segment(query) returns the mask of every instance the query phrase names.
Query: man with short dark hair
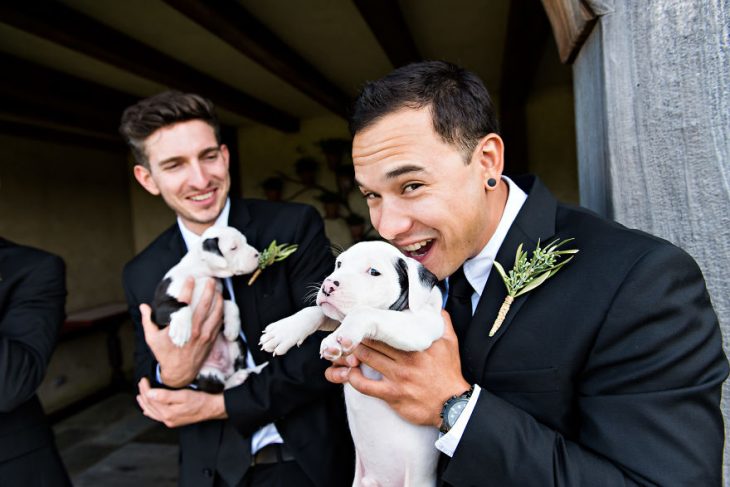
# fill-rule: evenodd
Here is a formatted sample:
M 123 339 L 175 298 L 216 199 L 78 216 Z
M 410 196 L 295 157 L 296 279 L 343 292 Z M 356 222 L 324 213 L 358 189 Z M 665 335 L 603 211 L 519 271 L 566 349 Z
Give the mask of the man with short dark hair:
M 315 337 L 284 357 L 272 357 L 259 350 L 258 343 L 263 327 L 304 307 L 312 284 L 318 284 L 332 268 L 333 260 L 320 216 L 309 206 L 230 198 L 229 149 L 220 141 L 217 118 L 209 101 L 197 95 L 166 92 L 141 101 L 124 112 L 120 130 L 135 156 L 134 178 L 151 194 L 160 195 L 177 216 L 177 221 L 124 268 L 124 285 L 136 332 L 135 369 L 140 391 L 138 399 L 144 414 L 171 427 L 180 427 L 181 455 L 180 485 L 185 486 L 273 486 L 283 485 L 340 486 L 352 481 L 354 457 L 340 391 L 322 377 L 326 363 L 318 358 L 319 343 Z M 157 283 L 207 228 L 214 225 L 229 225 L 237 228 L 247 237 L 248 243 L 261 250 L 274 241 L 298 245 L 298 250 L 286 259 L 266 268 L 251 287 L 242 275 L 226 280 L 225 285 L 240 307 L 243 337 L 248 344 L 247 361 L 248 366 L 269 362 L 259 374 L 252 374 L 244 384 L 214 395 L 189 388 L 221 327 L 222 299 L 210 280 L 193 315 L 192 339 L 180 349 L 172 343 L 165 329 L 159 330 L 151 319 L 148 303 L 152 301 Z M 182 295 L 192 296 L 192 282 L 188 283 Z
M 718 324 L 700 270 L 689 255 L 664 240 L 602 219 L 586 210 L 559 203 L 535 177 L 509 179 L 504 176 L 504 148 L 488 92 L 476 75 L 444 61 L 411 64 L 365 86 L 354 107 L 351 125 L 356 182 L 368 201 L 372 223 L 382 236 L 448 283 L 446 333 L 425 352 L 406 353 L 367 339 L 346 359 L 325 372 L 331 382 L 348 382 L 360 392 L 383 399 L 408 421 L 441 428 L 443 434 L 435 445 L 443 454 L 439 479 L 446 485 L 536 486 L 721 485 L 723 422 L 719 406 L 721 382 L 729 375 Z M 530 271 L 569 258 L 567 253 L 533 259 L 532 250 L 569 239 L 562 249 L 578 251 L 568 263 L 536 287 L 514 299 L 506 313 L 499 311 L 509 292 L 494 264 L 498 262 L 511 277 L 510 286 L 532 283 Z M 367 380 L 356 366 L 361 361 L 383 374 L 382 381 Z M 514 263 L 520 247 L 533 260 Z

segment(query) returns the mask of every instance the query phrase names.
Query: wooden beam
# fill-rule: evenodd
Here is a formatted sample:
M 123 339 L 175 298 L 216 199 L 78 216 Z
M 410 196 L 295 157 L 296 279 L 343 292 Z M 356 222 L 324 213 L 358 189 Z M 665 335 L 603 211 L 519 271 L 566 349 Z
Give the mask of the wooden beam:
M 507 31 L 503 57 L 502 74 L 500 86 L 500 116 L 503 136 L 508 157 L 504 171 L 509 175 L 519 175 L 529 171 L 528 143 L 526 103 L 549 33 L 549 22 L 539 3 L 532 0 L 512 0 L 508 14 Z
M 583 0 L 541 0 L 550 21 L 562 63 L 572 64 L 597 20 L 597 16 Z
M 346 117 L 350 99 L 347 95 L 266 27 L 237 2 L 228 0 L 211 0 L 203 2 L 196 0 L 163 0 L 169 5 L 237 50 L 312 98 L 337 115 Z
M 67 125 L 78 129 L 106 134 L 118 138 L 117 130 L 123 109 L 136 102 L 138 97 L 51 69 L 5 54 L 0 53 L 0 66 L 3 66 L 3 74 L 0 78 L 0 113 L 27 120 L 36 120 L 43 124 Z
M 299 123 L 296 118 L 241 91 L 206 75 L 140 42 L 133 39 L 57 2 L 36 2 L 14 3 L 0 2 L 0 21 L 80 52 L 122 69 L 173 88 L 198 93 L 211 99 L 220 106 L 260 123 L 288 132 L 298 131 Z
M 411 35 L 399 6 L 395 0 L 354 0 L 355 4 L 394 67 L 399 67 L 412 62 L 420 61 L 422 58 Z
M 21 121 L 17 121 L 5 120 L 0 118 L 0 134 L 33 139 L 37 141 L 42 141 L 102 150 L 115 153 L 123 154 L 127 154 L 127 149 L 121 139 L 116 140 L 111 138 L 98 137 L 91 134 L 73 132 L 64 130 L 54 127 L 44 126 L 40 126 L 33 123 L 25 123 Z

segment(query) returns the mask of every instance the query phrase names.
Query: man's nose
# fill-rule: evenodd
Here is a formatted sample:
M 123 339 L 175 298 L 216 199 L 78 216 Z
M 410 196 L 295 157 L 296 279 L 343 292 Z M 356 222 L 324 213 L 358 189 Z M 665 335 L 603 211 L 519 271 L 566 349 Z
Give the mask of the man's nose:
M 201 163 L 197 161 L 190 165 L 191 171 L 190 179 L 189 181 L 190 185 L 196 188 L 204 189 L 208 186 L 210 181 L 210 177 L 206 170 Z
M 383 201 L 380 206 L 374 214 L 371 213 L 371 217 L 374 227 L 383 238 L 387 240 L 394 240 L 400 235 L 407 233 L 410 229 L 412 225 L 412 219 L 406 211 L 396 202 L 389 202 Z

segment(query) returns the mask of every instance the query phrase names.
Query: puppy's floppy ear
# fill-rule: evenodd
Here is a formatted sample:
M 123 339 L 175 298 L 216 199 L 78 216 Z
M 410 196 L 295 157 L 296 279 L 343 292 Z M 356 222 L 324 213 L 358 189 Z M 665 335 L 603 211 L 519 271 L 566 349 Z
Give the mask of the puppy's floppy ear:
M 417 309 L 426 304 L 430 296 L 432 290 L 438 281 L 435 275 L 430 272 L 420 263 L 414 259 L 406 257 L 398 257 L 394 264 L 397 273 L 400 286 L 400 293 L 398 298 L 388 309 L 400 311 L 406 309 Z
M 407 258 L 409 289 L 409 309 L 417 309 L 425 305 L 428 301 L 432 290 L 438 281 L 437 277 L 418 261 L 411 258 Z
M 404 258 L 398 257 L 394 263 L 394 267 L 397 274 L 400 288 L 400 292 L 398 297 L 394 303 L 389 308 L 390 310 L 401 311 L 409 308 L 409 296 L 410 288 L 409 281 L 408 266 Z
M 228 267 L 228 263 L 224 257 L 219 247 L 219 240 L 218 237 L 204 239 L 201 245 L 203 252 L 201 252 L 201 260 L 207 264 L 212 269 L 225 269 Z
M 203 250 L 209 252 L 223 256 L 222 252 L 220 251 L 219 242 L 219 237 L 214 237 L 212 238 L 208 238 L 203 240 L 202 245 Z

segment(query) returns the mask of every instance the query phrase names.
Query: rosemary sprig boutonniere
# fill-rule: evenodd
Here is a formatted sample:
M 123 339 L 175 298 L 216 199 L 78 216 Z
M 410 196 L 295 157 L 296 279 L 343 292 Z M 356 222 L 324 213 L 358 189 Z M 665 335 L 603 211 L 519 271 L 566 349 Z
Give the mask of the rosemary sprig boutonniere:
M 494 266 L 500 274 L 507 289 L 507 294 L 489 333 L 490 337 L 494 336 L 503 322 L 514 299 L 538 287 L 553 275 L 573 258 L 572 256 L 564 260 L 561 256 L 578 253 L 578 249 L 557 250 L 564 245 L 574 239 L 570 238 L 560 241 L 555 240 L 544 248 L 540 247 L 539 240 L 530 260 L 527 256 L 527 252 L 523 252 L 521 243 L 517 249 L 514 267 L 507 274 L 502 266 L 495 261 Z
M 285 244 L 277 245 L 276 240 L 275 240 L 270 243 L 270 245 L 260 253 L 258 267 L 248 282 L 248 286 L 251 286 L 261 273 L 262 270 L 276 262 L 286 259 L 290 255 L 298 249 L 298 244 Z

